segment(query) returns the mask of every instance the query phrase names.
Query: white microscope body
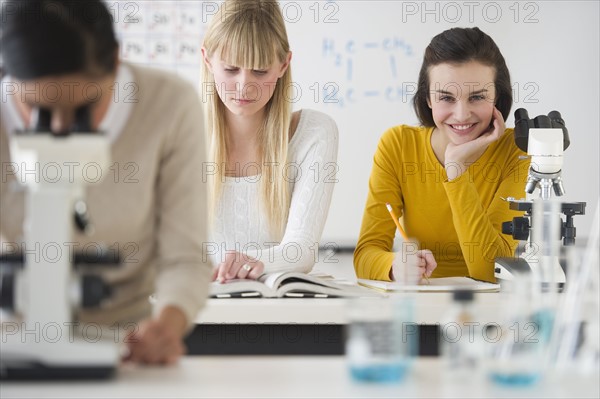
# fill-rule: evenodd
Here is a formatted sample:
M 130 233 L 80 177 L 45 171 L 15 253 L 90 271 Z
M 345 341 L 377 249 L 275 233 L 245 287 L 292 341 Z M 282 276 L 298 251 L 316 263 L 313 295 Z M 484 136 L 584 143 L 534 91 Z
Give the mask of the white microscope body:
M 533 194 L 536 188 L 540 188 L 540 199 L 535 201 L 508 199 L 511 209 L 526 212 L 526 216 L 514 219 L 510 222 L 503 223 L 503 233 L 508 234 L 519 240 L 527 240 L 524 253 L 518 258 L 497 258 L 495 265 L 495 277 L 501 280 L 513 280 L 516 274 L 524 272 L 533 272 L 542 283 L 564 284 L 566 277 L 565 273 L 559 262 L 558 250 L 561 246 L 561 238 L 565 245 L 573 245 L 575 240 L 575 229 L 572 218 L 575 214 L 585 214 L 585 203 L 559 203 L 551 198 L 553 192 L 557 197 L 565 195 L 561 177 L 564 151 L 570 143 L 567 130 L 559 112 L 555 111 L 539 116 L 534 119 L 529 119 L 526 109 L 517 109 L 515 113 L 515 140 L 520 149 L 527 152 L 531 162 L 525 190 L 527 194 Z M 566 222 L 562 222 L 561 213 L 566 214 Z
M 18 178 L 26 187 L 25 220 L 24 225 L 25 246 L 23 267 L 14 277 L 11 292 L 14 298 L 13 309 L 17 322 L 3 320 L 0 368 L 0 377 L 8 379 L 102 378 L 112 375 L 119 361 L 118 344 L 106 336 L 98 340 L 97 335 L 86 337 L 76 325 L 75 310 L 82 305 L 85 294 L 74 270 L 73 256 L 62 250 L 62 256 L 51 259 L 38 252 L 40 248 L 73 242 L 75 207 L 83 203 L 84 187 L 91 180 L 81 173 L 73 173 L 74 166 L 93 165 L 95 170 L 106 171 L 110 162 L 110 145 L 107 138 L 97 133 L 72 134 L 58 137 L 50 133 L 15 133 L 10 140 L 11 159 L 29 173 L 24 173 Z M 51 177 L 29 172 L 40 168 L 55 169 Z

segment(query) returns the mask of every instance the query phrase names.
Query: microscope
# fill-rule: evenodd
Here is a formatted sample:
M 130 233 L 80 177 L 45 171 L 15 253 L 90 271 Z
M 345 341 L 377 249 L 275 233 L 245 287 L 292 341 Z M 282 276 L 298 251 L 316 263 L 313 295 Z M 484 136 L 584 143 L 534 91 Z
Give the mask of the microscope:
M 71 253 L 63 250 L 60 257 L 54 252 L 40 253 L 44 249 L 73 243 L 73 234 L 76 228 L 84 233 L 92 230 L 85 203 L 85 186 L 90 182 L 83 173 L 73 173 L 73 166 L 95 163 L 102 171 L 110 166 L 110 144 L 107 137 L 90 129 L 88 108 L 78 110 L 74 127 L 70 133 L 56 134 L 50 133 L 50 113 L 44 109 L 36 110 L 37 122 L 33 130 L 16 132 L 9 139 L 12 161 L 29 173 L 18 174 L 18 180 L 25 188 L 24 250 L 1 254 L 0 261 L 2 267 L 0 296 L 3 315 L 0 354 L 0 379 L 98 379 L 112 376 L 120 359 L 118 343 L 106 336 L 98 338 L 97 328 L 83 330 L 76 317 L 78 308 L 95 308 L 110 295 L 110 287 L 97 275 L 85 275 L 85 265 L 119 264 L 118 254 L 107 251 L 91 255 L 83 253 Z M 30 171 L 46 167 L 56 169 L 52 176 L 41 176 Z
M 521 199 L 507 198 L 510 209 L 525 212 L 524 216 L 502 223 L 502 234 L 512 235 L 515 240 L 527 241 L 524 253 L 518 258 L 496 258 L 495 263 L 495 278 L 502 280 L 513 280 L 517 274 L 535 272 L 542 284 L 558 284 L 559 288 L 566 280 L 566 275 L 559 262 L 559 257 L 555 250 L 560 248 L 560 239 L 565 246 L 575 245 L 576 229 L 573 222 L 573 216 L 585 214 L 586 202 L 566 203 L 552 202 L 552 192 L 557 198 L 565 194 L 561 176 L 564 152 L 570 144 L 568 132 L 560 113 L 556 111 L 530 119 L 527 111 L 521 108 L 515 111 L 515 124 L 514 135 L 517 146 L 527 154 L 531 161 L 525 188 L 526 194 L 533 194 L 537 187 L 540 191 L 540 199 L 536 201 Z M 537 236 L 536 241 L 543 237 L 545 248 L 540 248 L 540 242 L 535 243 L 531 236 Z M 554 205 L 554 211 L 548 211 Z M 563 221 L 561 214 L 565 216 Z

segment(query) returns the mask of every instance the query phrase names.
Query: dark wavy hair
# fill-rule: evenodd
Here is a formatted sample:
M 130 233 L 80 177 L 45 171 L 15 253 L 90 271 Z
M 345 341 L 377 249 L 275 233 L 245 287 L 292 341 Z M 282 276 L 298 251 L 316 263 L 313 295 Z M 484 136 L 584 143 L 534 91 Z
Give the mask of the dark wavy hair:
M 15 78 L 25 80 L 47 76 L 74 73 L 83 73 L 93 76 L 102 76 L 116 71 L 118 46 L 113 26 L 112 16 L 102 0 L 8 0 L 3 5 L 0 17 L 0 47 L 4 63 L 3 70 Z
M 505 60 L 493 39 L 478 28 L 453 28 L 436 35 L 426 49 L 419 75 L 417 91 L 413 99 L 413 105 L 417 116 L 423 126 L 431 127 L 435 126 L 431 109 L 428 104 L 430 89 L 429 71 L 430 67 L 444 63 L 459 64 L 474 61 L 495 68 L 495 78 L 494 82 L 496 91 L 495 105 L 506 120 L 512 106 L 512 89 L 510 75 Z

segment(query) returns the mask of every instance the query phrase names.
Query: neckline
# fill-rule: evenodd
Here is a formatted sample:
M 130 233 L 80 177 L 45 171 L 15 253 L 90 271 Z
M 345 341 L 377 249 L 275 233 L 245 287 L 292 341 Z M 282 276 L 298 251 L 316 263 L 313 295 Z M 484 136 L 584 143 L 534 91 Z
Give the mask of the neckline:
M 304 129 L 304 125 L 306 122 L 305 113 L 306 109 L 302 109 L 297 112 L 300 112 L 299 120 L 293 135 L 288 144 L 288 154 L 290 150 L 298 135 Z M 261 174 L 250 175 L 244 176 L 225 176 L 225 183 L 238 183 L 242 182 L 249 183 L 255 183 L 257 179 L 260 179 Z

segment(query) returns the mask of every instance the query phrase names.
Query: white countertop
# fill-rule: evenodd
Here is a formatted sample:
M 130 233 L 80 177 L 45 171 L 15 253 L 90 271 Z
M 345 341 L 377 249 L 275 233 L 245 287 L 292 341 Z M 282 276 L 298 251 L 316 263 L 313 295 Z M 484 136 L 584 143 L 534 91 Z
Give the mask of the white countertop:
M 346 312 L 353 300 L 341 298 L 241 298 L 233 299 L 211 299 L 197 318 L 197 323 L 247 324 L 277 323 L 284 324 L 346 324 L 347 320 Z M 440 323 L 452 302 L 452 297 L 450 293 L 416 293 L 410 297 L 414 298 L 415 312 L 415 322 L 419 324 L 433 324 Z M 480 317 L 477 319 L 482 323 L 492 323 L 499 322 L 498 318 L 502 311 L 502 304 L 498 293 L 479 293 L 474 296 Z
M 537 398 L 598 398 L 600 393 L 598 378 L 564 375 L 548 377 L 531 388 L 510 389 L 491 385 L 485 381 L 471 382 L 467 385 L 447 385 L 440 381 L 441 367 L 440 361 L 434 358 L 421 358 L 416 361 L 411 372 L 402 383 L 385 385 L 355 383 L 349 378 L 345 358 L 341 356 L 311 357 L 291 356 L 213 357 L 196 356 L 183 358 L 176 367 L 145 367 L 126 365 L 120 369 L 115 379 L 98 382 L 75 382 L 25 383 L 3 382 L 0 388 L 0 397 L 5 398 L 224 398 L 244 398 L 248 397 L 265 398 L 317 397 L 324 398 L 449 397 L 474 398 L 478 397 Z

